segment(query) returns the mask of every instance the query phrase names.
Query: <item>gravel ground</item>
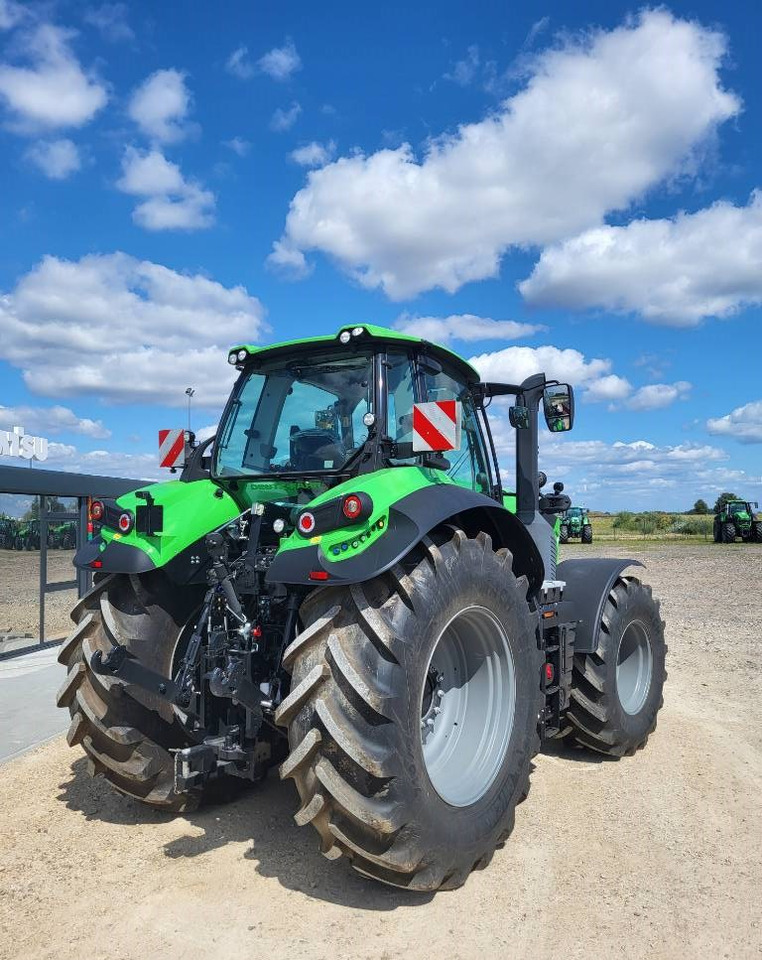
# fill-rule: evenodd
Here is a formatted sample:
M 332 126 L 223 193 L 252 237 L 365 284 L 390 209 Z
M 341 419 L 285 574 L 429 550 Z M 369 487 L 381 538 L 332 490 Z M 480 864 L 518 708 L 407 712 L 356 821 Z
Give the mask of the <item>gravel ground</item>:
M 618 762 L 555 747 L 538 757 L 530 799 L 519 808 L 515 833 L 487 870 L 473 875 L 463 889 L 434 896 L 412 896 L 365 881 L 340 862 L 331 864 L 317 853 L 316 834 L 294 826 L 295 790 L 272 774 L 265 784 L 236 803 L 172 820 L 115 794 L 104 781 L 88 779 L 82 753 L 57 740 L 3 766 L 0 784 L 0 957 L 32 960 L 142 960 L 165 950 L 194 957 L 345 958 L 349 960 L 529 958 L 741 958 L 762 956 L 762 678 L 760 641 L 762 546 L 719 547 L 712 545 L 650 545 L 630 553 L 648 564 L 646 576 L 662 599 L 669 646 L 669 680 L 658 730 L 638 756 Z M 595 555 L 620 555 L 622 550 L 594 545 Z M 584 548 L 573 546 L 567 555 L 582 555 Z
M 30 634 L 36 639 L 39 635 L 38 611 L 39 607 L 39 551 L 20 551 L 1 549 L 0 556 L 0 633 Z M 76 602 L 77 597 L 75 589 L 51 593 L 46 596 L 46 640 L 65 636 L 70 628 L 69 611 Z M 74 550 L 48 550 L 48 583 L 75 580 L 76 571 L 73 565 Z

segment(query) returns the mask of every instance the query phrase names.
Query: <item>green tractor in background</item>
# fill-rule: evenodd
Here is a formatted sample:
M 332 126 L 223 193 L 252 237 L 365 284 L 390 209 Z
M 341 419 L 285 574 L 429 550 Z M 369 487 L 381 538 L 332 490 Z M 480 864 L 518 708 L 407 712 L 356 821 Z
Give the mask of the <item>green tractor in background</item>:
M 56 549 L 68 550 L 73 549 L 76 543 L 76 524 L 73 520 L 57 524 L 49 523 L 48 528 L 48 547 Z
M 593 540 L 592 526 L 590 521 L 587 507 L 576 507 L 572 506 L 562 514 L 560 519 L 559 536 L 560 542 L 565 545 L 569 540 L 579 538 L 583 544 L 591 544 Z
M 13 518 L 5 516 L 0 516 L 0 549 L 14 549 L 16 544 L 17 527 L 18 521 Z
M 15 550 L 24 550 L 31 551 L 40 549 L 40 523 L 38 519 L 20 520 L 16 529 Z
M 650 588 L 626 570 L 638 563 L 625 559 L 569 559 L 559 564 L 554 524 L 571 503 L 558 489 L 542 495 L 538 465 L 539 407 L 551 431 L 571 430 L 574 408 L 572 388 L 537 373 L 520 384 L 484 382 L 466 361 L 443 347 L 375 326 L 343 327 L 337 334 L 266 347 L 236 346 L 227 360 L 240 373 L 214 439 L 197 447 L 179 479 L 90 505 L 100 532 L 75 554 L 76 566 L 95 572 L 94 588 L 73 609 L 74 630 L 59 652 L 67 673 L 57 700 L 72 715 L 67 740 L 84 748 L 92 768 L 122 792 L 168 812 L 192 809 L 223 779 L 257 782 L 275 765 L 299 790 L 296 824 L 314 826 L 327 859 L 346 858 L 362 874 L 401 888 L 428 891 L 458 887 L 473 869 L 484 868 L 513 828 L 515 807 L 528 793 L 531 762 L 543 739 L 558 737 L 616 758 L 635 753 L 655 728 L 665 676 L 664 626 Z M 514 398 L 508 413 L 516 444 L 515 488 L 504 489 L 486 408 L 494 397 Z
M 715 515 L 713 523 L 713 534 L 714 542 L 731 543 L 738 538 L 745 542 L 762 542 L 762 522 L 754 512 L 753 508 L 758 508 L 758 503 L 754 502 L 738 500 L 732 500 L 725 503 L 721 512 Z

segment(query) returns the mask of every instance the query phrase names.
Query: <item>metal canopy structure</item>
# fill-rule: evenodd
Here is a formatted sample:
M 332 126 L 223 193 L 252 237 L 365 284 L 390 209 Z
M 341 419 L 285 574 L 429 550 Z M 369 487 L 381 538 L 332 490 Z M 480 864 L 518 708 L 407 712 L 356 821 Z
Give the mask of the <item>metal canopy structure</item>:
M 72 473 L 32 468 L 0 466 L 0 493 L 84 498 L 90 496 L 117 497 L 152 481 L 110 477 L 97 475 Z
M 76 549 L 82 547 L 86 535 L 88 518 L 88 499 L 93 497 L 116 498 L 151 481 L 30 468 L 0 466 L 0 493 L 28 495 L 39 497 L 40 551 L 39 580 L 39 644 L 45 644 L 45 597 L 49 593 L 76 588 L 80 597 L 89 589 L 91 582 L 91 573 L 85 570 L 73 570 L 74 579 L 48 583 L 48 524 L 70 521 L 76 524 Z M 48 498 L 77 498 L 78 504 L 76 512 L 49 512 L 47 502 Z

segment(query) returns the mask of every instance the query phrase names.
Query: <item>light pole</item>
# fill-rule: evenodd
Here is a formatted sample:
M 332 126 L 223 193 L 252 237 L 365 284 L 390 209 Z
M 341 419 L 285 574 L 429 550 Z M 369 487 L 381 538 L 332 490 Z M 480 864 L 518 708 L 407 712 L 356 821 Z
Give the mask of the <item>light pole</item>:
M 189 387 L 184 391 L 188 398 L 188 428 L 189 434 L 191 431 L 191 400 L 195 392 L 194 388 Z

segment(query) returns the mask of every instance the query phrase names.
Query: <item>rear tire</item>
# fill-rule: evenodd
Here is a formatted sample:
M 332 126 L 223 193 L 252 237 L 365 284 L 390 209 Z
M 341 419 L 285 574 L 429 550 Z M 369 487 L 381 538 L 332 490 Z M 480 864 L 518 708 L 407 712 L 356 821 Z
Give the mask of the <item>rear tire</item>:
M 593 541 L 592 527 L 589 525 L 584 525 L 582 529 L 581 538 L 581 542 L 584 544 L 591 544 Z
M 569 535 L 569 529 L 567 524 L 561 524 L 559 532 L 559 539 L 561 544 L 565 544 L 568 543 Z
M 573 743 L 615 757 L 631 755 L 644 746 L 657 721 L 657 714 L 663 703 L 662 690 L 666 679 L 665 660 L 667 649 L 664 639 L 664 624 L 660 618 L 658 601 L 654 600 L 650 587 L 631 577 L 617 579 L 607 598 L 598 631 L 596 652 L 574 655 L 570 705 L 566 716 L 573 728 L 567 739 Z
M 80 743 L 88 757 L 91 775 L 103 775 L 118 791 L 157 808 L 179 812 L 197 807 L 201 792 L 175 794 L 172 750 L 192 743 L 170 704 L 144 690 L 126 686 L 120 679 L 93 673 L 88 663 L 95 650 L 110 651 L 111 638 L 125 645 L 144 665 L 171 677 L 174 655 L 182 629 L 199 602 L 198 591 L 170 585 L 161 573 L 140 576 L 112 575 L 101 580 L 75 607 L 71 616 L 77 626 L 62 646 L 58 660 L 68 668 L 68 675 L 58 693 L 58 706 L 68 708 L 72 720 L 66 737 L 71 747 Z
M 505 549 L 494 552 L 486 533 L 470 539 L 460 529 L 440 546 L 427 538 L 406 562 L 364 584 L 317 590 L 302 606 L 303 629 L 284 654 L 284 667 L 293 670 L 291 691 L 277 710 L 276 722 L 288 727 L 291 752 L 281 769 L 281 776 L 294 778 L 303 804 L 294 818 L 299 825 L 312 824 L 320 835 L 322 853 L 331 860 L 344 854 L 359 873 L 395 886 L 424 891 L 459 887 L 473 869 L 484 867 L 513 827 L 515 806 L 527 794 L 531 757 L 539 750 L 538 717 L 541 705 L 541 658 L 537 615 L 526 602 L 527 580 L 513 576 L 511 554 Z M 449 681 L 459 670 L 466 683 Z M 510 721 L 505 704 L 512 703 Z
M 762 521 L 758 521 L 754 523 L 754 539 L 758 542 L 762 543 Z
M 735 525 L 730 522 L 723 524 L 721 530 L 722 543 L 732 543 L 735 541 L 737 534 Z

